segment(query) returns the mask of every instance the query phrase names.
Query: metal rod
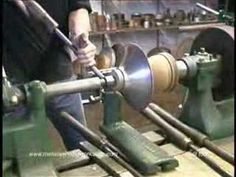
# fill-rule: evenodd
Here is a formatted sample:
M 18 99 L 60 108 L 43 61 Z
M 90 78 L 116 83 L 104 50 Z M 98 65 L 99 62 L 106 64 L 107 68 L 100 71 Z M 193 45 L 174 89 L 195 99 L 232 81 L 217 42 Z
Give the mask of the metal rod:
M 179 75 L 179 77 L 180 79 L 186 77 L 188 73 L 188 68 L 186 64 L 182 61 L 181 60 L 177 60 L 176 63 Z
M 35 1 L 33 0 L 26 1 L 25 3 L 21 0 L 13 0 L 14 4 L 18 7 L 25 16 L 27 18 L 29 18 L 29 12 L 27 8 L 28 7 L 31 11 L 33 15 L 38 17 L 47 27 L 48 29 L 53 30 L 60 40 L 73 51 L 76 55 L 78 54 L 77 47 L 70 41 L 68 37 L 63 34 L 58 27 L 58 23 L 50 16 L 42 6 Z M 99 77 L 105 79 L 104 75 L 95 67 L 97 66 L 93 66 L 89 68 Z
M 234 161 L 234 156 L 230 154 L 224 150 L 215 145 L 213 142 L 208 139 L 205 139 L 204 141 L 204 145 L 203 143 L 204 147 L 205 147 L 216 154 L 220 157 L 234 166 L 235 162 Z
M 176 144 L 182 149 L 186 150 L 188 148 L 188 144 L 192 142 L 191 139 L 187 138 L 183 133 L 174 128 L 169 124 L 165 121 L 151 109 L 148 107 L 146 107 L 142 112 L 144 115 L 146 117 L 161 128 L 163 129 L 171 141 L 172 141 Z
M 197 6 L 202 9 L 212 13 L 216 15 L 219 15 L 219 12 L 212 9 L 200 3 L 196 3 Z
M 205 156 L 199 151 L 197 147 L 194 146 L 192 141 L 185 135 L 177 129 L 172 126 L 165 121 L 152 110 L 151 108 L 147 107 L 141 112 L 144 114 L 145 118 L 146 117 L 158 126 L 163 129 L 170 139 L 175 141 L 175 143 L 185 150 L 192 152 L 194 152 L 193 154 L 195 155 L 204 162 L 211 168 L 216 171 L 216 172 L 222 176 L 227 177 L 231 177 L 231 175 L 230 175 L 221 168 L 217 163 Z
M 96 66 L 91 66 L 90 69 L 101 79 L 105 79 L 105 77 L 101 71 L 99 70 L 98 69 Z
M 103 146 L 108 146 L 109 148 L 115 152 L 116 152 L 124 159 L 128 161 L 128 158 L 121 152 L 108 141 L 106 139 L 102 138 L 96 134 L 88 128 L 79 122 L 69 114 L 66 112 L 62 112 L 61 114 L 64 118 L 69 119 L 70 123 L 73 124 L 74 128 L 77 130 L 87 139 L 93 144 L 100 147 L 101 148 L 105 147 Z
M 3 66 L 2 67 L 2 76 L 3 78 L 7 78 L 5 70 Z
M 198 147 L 197 147 L 192 144 L 190 146 L 191 153 L 192 151 L 198 158 L 204 162 L 210 167 L 213 169 L 219 174 L 223 177 L 232 177 L 232 175 L 230 175 L 226 172 L 217 164 L 211 159 L 206 157 L 205 155 L 198 150 Z
M 113 154 L 110 156 L 118 163 L 124 167 L 129 171 L 136 177 L 143 177 L 143 175 L 142 175 L 125 161 L 115 153 L 119 153 L 118 152 L 114 153 L 113 149 L 112 151 L 108 144 L 105 143 L 101 138 L 79 122 L 76 119 L 66 112 L 61 112 L 61 114 L 66 120 L 75 130 L 80 132 L 89 142 L 93 144 L 98 148 L 107 153 Z
M 180 31 L 186 31 L 197 30 L 201 30 L 216 26 L 221 26 L 225 24 L 223 23 L 212 23 L 210 24 L 205 24 L 193 25 L 179 26 L 178 29 Z
M 77 52 L 76 50 L 77 50 L 69 39 L 57 28 L 55 30 L 56 35 L 68 46 L 71 48 L 74 53 L 78 53 Z
M 149 106 L 152 110 L 161 116 L 162 118 L 173 126 L 181 131 L 190 137 L 192 137 L 190 138 L 198 144 L 198 145 L 206 147 L 206 148 L 214 153 L 226 161 L 233 165 L 234 165 L 234 156 L 228 153 L 214 144 L 212 141 L 210 141 L 208 137 L 199 131 L 183 123 L 176 118 L 165 110 L 157 105 L 153 103 L 150 103 Z
M 93 78 L 89 78 L 78 80 L 65 82 L 63 83 L 59 83 L 51 84 L 46 86 L 46 96 L 48 97 L 63 94 L 79 92 L 88 91 L 98 89 L 105 85 L 106 84 L 105 80 L 98 78 L 100 77 L 95 77 Z M 115 79 L 111 76 L 106 76 L 107 80 L 109 81 L 109 85 L 114 85 L 115 83 Z
M 173 117 L 173 116 L 163 109 L 161 108 L 157 105 L 153 103 L 150 103 L 148 107 L 153 110 L 153 111 L 159 115 L 167 122 L 176 128 L 177 128 L 184 133 L 189 136 L 201 146 L 204 140 L 207 139 L 207 136 L 196 130 L 179 121 L 178 119 Z

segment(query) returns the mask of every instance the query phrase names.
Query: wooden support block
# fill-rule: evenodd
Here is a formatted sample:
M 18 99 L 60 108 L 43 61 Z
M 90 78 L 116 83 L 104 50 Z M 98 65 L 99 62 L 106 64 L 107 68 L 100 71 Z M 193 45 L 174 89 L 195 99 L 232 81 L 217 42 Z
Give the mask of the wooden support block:
M 160 129 L 157 125 L 150 123 L 146 125 L 142 125 L 144 126 L 138 128 L 137 130 L 141 133 L 144 133 L 150 131 L 154 131 L 154 132 L 158 130 L 160 130 Z
M 165 139 L 163 136 L 153 131 L 148 131 L 148 132 L 141 134 L 144 136 L 149 140 L 154 143 L 158 145 L 163 143 Z
M 159 147 L 161 148 L 167 152 L 170 156 L 176 156 L 184 153 L 185 151 L 182 150 L 173 144 L 167 143 L 169 144 L 166 144 Z
M 54 165 L 55 165 L 57 171 L 63 171 L 69 169 L 75 168 L 80 166 L 88 164 L 90 160 L 88 156 L 80 150 L 78 149 L 75 150 L 66 152 L 58 152 L 58 156 L 52 157 Z
M 109 176 L 106 171 L 102 169 L 99 165 L 95 164 L 93 164 L 86 166 L 82 167 L 67 171 L 63 172 L 59 174 L 59 177 L 107 177 Z

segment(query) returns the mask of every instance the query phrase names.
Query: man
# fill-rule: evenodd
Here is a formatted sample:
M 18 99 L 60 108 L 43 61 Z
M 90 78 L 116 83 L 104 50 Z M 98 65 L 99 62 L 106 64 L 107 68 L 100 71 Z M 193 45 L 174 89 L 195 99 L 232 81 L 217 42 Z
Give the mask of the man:
M 10 0 L 5 0 L 3 3 L 3 65 L 10 80 L 13 84 L 18 85 L 34 80 L 38 80 L 45 81 L 47 84 L 75 79 L 76 78 L 73 72 L 72 61 L 82 63 L 87 66 L 95 64 L 94 58 L 96 51 L 96 47 L 89 41 L 88 37 L 90 28 L 89 15 L 91 8 L 88 0 L 36 0 L 49 14 L 53 18 L 58 22 L 60 29 L 64 34 L 68 35 L 73 42 L 77 44 L 78 38 L 81 34 L 85 34 L 87 46 L 82 49 L 78 49 L 78 56 L 74 56 L 62 43 L 55 35 L 47 33 L 40 25 L 36 23 L 32 25 Z M 77 94 L 69 94 L 56 97 L 46 101 L 46 109 L 47 115 L 61 135 L 65 145 L 68 150 L 78 148 L 78 143 L 83 140 L 83 137 L 69 126 L 60 115 L 60 111 L 66 111 L 78 119 L 81 123 L 86 124 L 84 117 L 83 107 L 81 103 L 81 97 L 79 93 Z M 22 112 L 25 108 L 19 107 L 17 111 Z M 24 8 L 25 3 L 21 0 L 21 6 Z

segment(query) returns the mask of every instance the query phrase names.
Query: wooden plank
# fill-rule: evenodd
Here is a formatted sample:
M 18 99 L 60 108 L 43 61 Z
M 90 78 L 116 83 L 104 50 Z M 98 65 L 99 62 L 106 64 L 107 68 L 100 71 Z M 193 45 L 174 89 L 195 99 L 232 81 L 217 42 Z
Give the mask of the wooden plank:
M 186 152 L 182 150 L 173 144 L 167 143 L 169 144 L 166 144 L 159 147 L 161 148 L 167 152 L 170 156 L 176 156 L 184 153 Z
M 158 126 L 150 122 L 150 124 L 144 125 L 143 126 L 138 128 L 137 130 L 141 133 L 145 133 L 149 131 L 154 131 L 155 133 L 155 131 L 160 129 L 161 128 L 157 127 Z
M 217 162 L 218 165 L 228 173 L 232 175 L 233 177 L 234 171 L 234 167 L 229 163 L 223 160 L 223 159 L 216 155 L 212 152 L 205 148 L 202 148 L 198 150 L 201 152 L 209 158 L 216 162 Z
M 174 170 L 166 172 L 159 172 L 158 174 L 150 176 L 151 177 L 220 177 L 220 176 L 203 162 L 200 160 L 193 154 L 189 152 L 185 152 L 184 154 L 178 155 L 174 157 L 179 161 L 179 167 L 178 167 Z
M 108 177 L 108 175 L 106 171 L 102 169 L 99 165 L 95 164 L 93 164 L 86 166 L 82 167 L 67 171 L 63 172 L 59 174 L 59 177 Z
M 154 143 L 160 145 L 158 144 L 162 144 L 164 142 L 165 138 L 161 135 L 153 131 L 148 131 L 148 132 L 141 134 L 144 136 L 149 140 Z
M 122 166 L 115 161 L 111 156 L 112 154 L 105 153 L 100 150 L 90 143 L 88 142 L 84 142 L 82 143 L 81 144 L 81 148 L 83 148 L 83 150 L 90 153 L 90 157 L 98 164 L 103 168 L 110 174 L 113 176 L 118 176 L 133 177 L 133 175 L 129 172 Z
M 232 154 L 234 154 L 234 136 L 231 136 L 229 137 L 224 138 L 222 139 L 212 141 L 221 148 L 228 152 Z
M 89 163 L 90 160 L 88 156 L 80 150 L 78 149 L 76 150 L 65 152 L 58 152 L 58 156 L 54 157 L 52 157 L 53 162 L 57 170 L 58 171 L 62 171 L 68 169 L 70 169 L 84 165 Z
M 202 25 L 204 28 L 206 25 L 217 26 L 223 25 L 225 24 L 217 21 L 205 21 L 207 22 L 196 23 L 181 25 L 169 25 L 163 26 L 165 25 L 158 27 L 152 27 L 147 29 L 145 28 L 139 27 L 141 28 L 125 28 L 114 30 L 99 31 L 93 32 L 95 31 L 90 32 L 90 34 L 91 36 L 107 34 L 120 33 L 128 32 L 149 31 L 163 30 L 174 29 L 179 29 L 180 27 L 184 27 L 188 26 L 193 27 L 197 25 Z
M 179 162 L 179 166 L 174 170 L 167 172 L 159 172 L 155 175 L 152 175 L 148 177 L 187 177 L 191 176 L 192 177 L 220 177 L 220 175 L 213 170 L 206 164 L 190 152 L 186 152 L 180 149 L 173 144 L 168 143 L 164 145 L 159 146 L 166 151 L 169 155 L 174 156 Z M 59 177 L 80 177 L 84 176 L 105 177 L 109 177 L 108 173 L 97 164 L 93 164 L 87 166 L 78 168 L 76 169 L 61 173 Z M 203 147 L 199 150 L 204 154 L 211 158 L 215 161 L 226 171 L 233 176 L 234 172 L 234 167 Z M 164 138 L 159 134 L 153 131 L 147 132 L 142 134 L 151 141 L 155 143 L 162 142 Z M 220 140 L 214 142 L 221 147 L 226 147 L 230 150 L 234 149 L 234 142 L 232 137 Z M 124 173 L 120 173 L 120 177 L 126 177 L 131 174 L 124 171 Z M 107 160 L 105 157 L 105 161 Z

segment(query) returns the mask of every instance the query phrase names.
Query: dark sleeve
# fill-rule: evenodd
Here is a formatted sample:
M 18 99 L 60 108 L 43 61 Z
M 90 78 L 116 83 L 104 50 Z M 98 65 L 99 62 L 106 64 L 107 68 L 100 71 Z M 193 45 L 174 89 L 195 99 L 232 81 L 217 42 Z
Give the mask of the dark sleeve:
M 87 9 L 90 14 L 92 10 L 91 7 L 89 0 L 68 0 L 69 6 L 69 10 L 70 12 L 78 9 L 83 8 Z

